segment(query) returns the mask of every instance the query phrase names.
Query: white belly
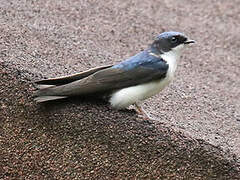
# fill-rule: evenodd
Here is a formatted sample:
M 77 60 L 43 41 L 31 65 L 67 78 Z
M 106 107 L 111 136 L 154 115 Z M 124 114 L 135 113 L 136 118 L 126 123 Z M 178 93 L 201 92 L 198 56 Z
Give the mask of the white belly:
M 167 76 L 165 79 L 158 81 L 147 83 L 139 85 L 126 88 L 119 90 L 112 94 L 111 99 L 110 97 L 110 102 L 113 107 L 117 109 L 122 109 L 127 107 L 130 105 L 146 99 L 158 93 L 168 85 L 172 78 L 171 78 Z

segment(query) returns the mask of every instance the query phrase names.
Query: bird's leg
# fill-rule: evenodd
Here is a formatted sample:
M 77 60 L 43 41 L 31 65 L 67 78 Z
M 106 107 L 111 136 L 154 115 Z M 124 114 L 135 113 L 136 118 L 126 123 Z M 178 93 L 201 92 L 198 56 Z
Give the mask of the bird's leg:
M 137 109 L 137 113 L 142 116 L 144 120 L 151 120 L 152 119 L 145 111 L 139 104 L 135 103 L 136 109 Z

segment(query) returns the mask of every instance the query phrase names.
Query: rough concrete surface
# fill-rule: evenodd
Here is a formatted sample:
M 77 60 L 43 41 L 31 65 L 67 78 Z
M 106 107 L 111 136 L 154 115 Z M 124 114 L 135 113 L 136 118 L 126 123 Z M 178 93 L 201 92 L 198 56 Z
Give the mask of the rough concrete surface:
M 203 1 L 193 0 L 157 0 L 129 0 L 123 1 L 97 0 L 0 0 L 0 143 L 0 179 L 158 179 L 240 179 L 240 58 L 240 4 L 239 0 L 224 1 L 214 0 Z M 134 110 L 117 111 L 110 108 L 108 104 L 100 100 L 72 99 L 49 103 L 45 105 L 36 104 L 32 98 L 33 86 L 32 81 L 43 78 L 72 74 L 95 66 L 115 63 L 129 57 L 146 48 L 157 34 L 169 30 L 173 30 L 183 32 L 198 42 L 186 50 L 179 64 L 175 80 L 168 88 L 158 95 L 144 102 L 144 107 L 157 120 L 151 121 L 145 121 L 138 117 Z

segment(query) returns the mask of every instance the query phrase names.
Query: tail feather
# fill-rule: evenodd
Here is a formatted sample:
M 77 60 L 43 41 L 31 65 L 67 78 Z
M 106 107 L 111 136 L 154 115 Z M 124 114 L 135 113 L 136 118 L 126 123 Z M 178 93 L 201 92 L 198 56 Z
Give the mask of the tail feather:
M 40 96 L 33 99 L 35 100 L 35 101 L 39 103 L 42 103 L 43 102 L 57 100 L 67 98 L 67 96 Z
M 39 103 L 45 102 L 47 101 L 51 101 L 61 99 L 67 98 L 69 96 L 64 96 L 52 94 L 52 95 L 48 93 L 51 92 L 52 87 L 53 88 L 58 86 L 53 85 L 37 84 L 36 86 L 37 90 L 33 92 L 33 96 L 35 101 Z
M 48 88 L 56 86 L 54 85 L 49 85 L 41 84 L 37 84 L 36 87 L 38 90 L 48 89 Z
M 77 95 L 81 94 L 81 90 L 80 86 L 78 82 L 79 80 L 83 80 L 89 76 L 95 73 L 104 69 L 106 69 L 112 66 L 113 65 L 109 65 L 107 66 L 97 67 L 86 71 L 68 76 L 46 79 L 33 82 L 37 85 L 36 86 L 37 90 L 34 92 L 33 96 L 35 101 L 38 102 L 43 102 L 67 98 L 70 96 Z M 88 87 L 83 90 L 84 94 L 89 91 L 90 88 Z

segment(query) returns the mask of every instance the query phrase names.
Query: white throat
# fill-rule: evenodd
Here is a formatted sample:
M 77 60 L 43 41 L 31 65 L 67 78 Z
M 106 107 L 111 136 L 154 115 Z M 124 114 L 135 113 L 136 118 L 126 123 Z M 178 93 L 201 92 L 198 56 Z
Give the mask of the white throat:
M 183 48 L 184 50 L 184 45 L 182 45 L 184 44 L 180 45 L 172 49 L 171 51 L 163 53 L 161 56 L 161 58 L 162 58 L 166 61 L 167 61 L 168 66 L 169 64 L 169 69 L 167 75 L 171 77 L 172 79 L 173 77 L 177 67 L 178 61 L 182 53 Z

